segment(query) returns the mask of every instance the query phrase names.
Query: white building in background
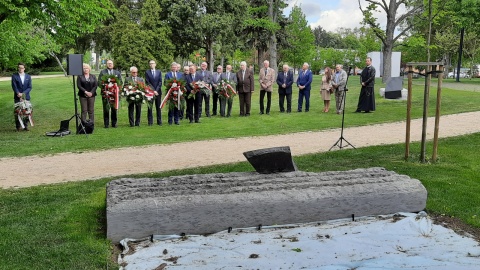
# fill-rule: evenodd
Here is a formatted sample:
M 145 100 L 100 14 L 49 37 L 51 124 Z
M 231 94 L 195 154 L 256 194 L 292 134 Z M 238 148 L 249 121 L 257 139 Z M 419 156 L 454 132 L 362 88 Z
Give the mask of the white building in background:
M 383 77 L 383 52 L 371 52 L 366 55 L 371 58 L 372 58 L 372 64 L 374 67 L 376 71 L 376 77 Z M 391 69 L 391 77 L 400 77 L 401 67 L 401 52 L 392 52 Z

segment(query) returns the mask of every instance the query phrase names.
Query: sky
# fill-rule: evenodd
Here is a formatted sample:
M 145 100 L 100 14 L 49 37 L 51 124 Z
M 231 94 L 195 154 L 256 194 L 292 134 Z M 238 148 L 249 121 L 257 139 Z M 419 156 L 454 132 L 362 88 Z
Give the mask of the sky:
M 300 6 L 308 21 L 312 29 L 319 26 L 328 31 L 333 32 L 338 28 L 342 27 L 347 28 L 351 28 L 360 27 L 363 19 L 363 16 L 359 8 L 358 0 L 286 0 L 288 7 L 284 10 L 284 14 L 288 16 L 291 10 L 294 5 Z M 381 17 L 383 16 L 378 16 L 380 24 L 384 25 L 382 22 L 386 20 Z M 363 7 L 365 7 L 367 3 L 363 0 L 359 0 Z

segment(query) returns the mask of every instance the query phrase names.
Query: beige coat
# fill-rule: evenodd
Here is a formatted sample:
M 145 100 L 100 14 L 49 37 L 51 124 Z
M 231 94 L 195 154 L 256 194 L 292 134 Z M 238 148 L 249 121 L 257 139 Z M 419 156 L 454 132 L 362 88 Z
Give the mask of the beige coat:
M 272 92 L 272 86 L 275 81 L 275 70 L 271 68 L 268 68 L 267 71 L 267 75 L 265 75 L 265 68 L 260 69 L 259 78 L 260 86 L 261 90 L 264 90 L 268 92 Z

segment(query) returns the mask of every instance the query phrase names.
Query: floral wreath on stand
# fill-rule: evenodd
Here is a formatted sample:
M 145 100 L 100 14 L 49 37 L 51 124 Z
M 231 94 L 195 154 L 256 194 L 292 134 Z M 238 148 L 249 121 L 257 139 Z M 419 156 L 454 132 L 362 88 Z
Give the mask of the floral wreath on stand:
M 167 92 L 164 98 L 161 103 L 160 108 L 162 108 L 166 105 L 168 104 L 169 111 L 176 107 L 177 109 L 181 110 L 185 105 L 185 99 L 184 94 L 186 91 L 186 87 L 185 89 L 186 82 L 183 80 L 171 79 L 166 82 L 165 88 L 166 86 L 166 92 Z
M 219 83 L 217 88 L 216 91 L 219 96 L 219 98 L 227 100 L 229 99 L 233 99 L 234 96 L 238 94 L 237 93 L 235 90 L 235 85 L 234 83 L 229 81 L 226 79 L 222 79 Z
M 211 95 L 211 91 L 212 91 L 209 85 L 203 81 L 198 81 L 191 84 L 193 89 L 192 90 L 188 96 L 188 98 L 192 98 L 195 99 L 195 94 L 199 92 L 203 93 L 204 94 L 209 97 Z
M 109 75 L 107 74 L 102 76 L 101 81 L 101 92 L 102 98 L 107 100 L 107 106 L 113 106 L 115 110 L 119 108 L 119 101 L 120 97 L 119 95 L 120 91 L 117 83 L 118 79 L 115 75 Z
M 32 115 L 33 111 L 33 109 L 32 105 L 30 101 L 26 100 L 22 97 L 19 102 L 15 103 L 14 106 L 14 113 L 20 124 L 23 130 L 25 128 L 24 121 L 29 121 L 31 126 L 34 126 Z
M 122 92 L 122 96 L 125 97 L 125 98 L 128 103 L 132 103 L 139 104 L 147 103 L 149 107 L 152 106 L 153 100 L 154 92 L 149 86 L 142 82 L 127 82 L 123 87 Z

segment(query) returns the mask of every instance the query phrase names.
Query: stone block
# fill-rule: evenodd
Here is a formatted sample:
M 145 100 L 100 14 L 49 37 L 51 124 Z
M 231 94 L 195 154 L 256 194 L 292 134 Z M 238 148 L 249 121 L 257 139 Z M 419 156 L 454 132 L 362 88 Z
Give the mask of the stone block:
M 297 168 L 292 158 L 290 148 L 288 145 L 283 147 L 276 147 L 270 148 L 260 149 L 249 151 L 243 153 L 251 165 L 255 168 L 256 172 L 264 174 L 282 172 L 287 172 L 296 171 Z
M 345 171 L 316 173 L 299 171 L 273 174 L 260 174 L 255 172 L 241 173 L 194 175 L 177 176 L 158 179 L 137 179 L 125 178 L 112 181 L 107 185 L 107 237 L 115 243 L 125 238 L 143 238 L 151 235 L 208 234 L 232 228 L 252 227 L 262 225 L 286 224 L 312 222 L 351 217 L 351 215 L 360 216 L 392 214 L 398 212 L 418 212 L 426 207 L 427 191 L 418 180 L 380 168 Z

